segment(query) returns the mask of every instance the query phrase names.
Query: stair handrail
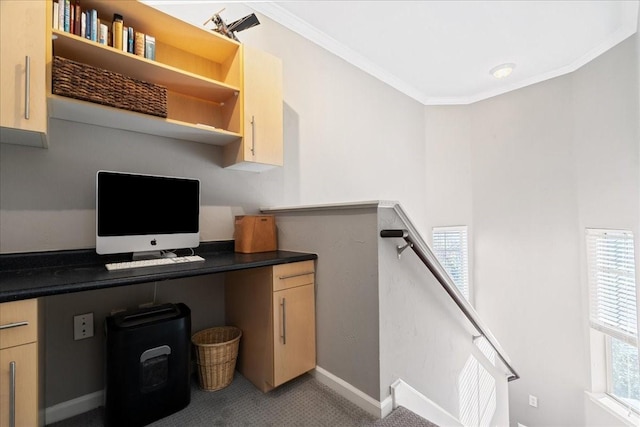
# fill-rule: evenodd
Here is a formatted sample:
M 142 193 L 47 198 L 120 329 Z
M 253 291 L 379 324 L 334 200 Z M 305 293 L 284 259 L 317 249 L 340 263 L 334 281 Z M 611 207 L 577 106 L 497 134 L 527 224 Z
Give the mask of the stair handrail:
M 400 205 L 396 204 L 392 207 L 400 218 L 406 228 L 384 229 L 380 231 L 380 238 L 403 238 L 406 244 L 402 246 L 397 246 L 398 256 L 407 248 L 411 248 L 418 257 L 429 270 L 465 316 L 482 337 L 484 337 L 511 374 L 506 378 L 509 382 L 520 378 L 506 353 L 490 330 L 484 325 L 476 311 L 458 289 L 435 255 L 418 232 Z

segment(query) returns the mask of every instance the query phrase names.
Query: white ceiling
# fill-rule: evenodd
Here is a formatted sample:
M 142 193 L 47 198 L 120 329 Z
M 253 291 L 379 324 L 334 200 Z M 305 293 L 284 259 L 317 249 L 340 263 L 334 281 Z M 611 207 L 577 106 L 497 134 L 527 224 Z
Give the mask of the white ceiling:
M 226 3 L 200 0 L 154 0 L 147 3 L 196 25 L 202 25 L 205 19 L 225 6 L 222 16 L 228 23 L 255 10 L 325 48 L 425 105 L 468 104 L 564 74 L 575 70 L 636 32 L 639 4 L 638 0 L 579 1 L 575 0 L 519 1 L 337 1 L 325 0 L 307 1 Z M 497 81 L 488 71 L 500 63 L 516 63 L 512 76 Z M 245 31 L 260 31 L 259 26 Z

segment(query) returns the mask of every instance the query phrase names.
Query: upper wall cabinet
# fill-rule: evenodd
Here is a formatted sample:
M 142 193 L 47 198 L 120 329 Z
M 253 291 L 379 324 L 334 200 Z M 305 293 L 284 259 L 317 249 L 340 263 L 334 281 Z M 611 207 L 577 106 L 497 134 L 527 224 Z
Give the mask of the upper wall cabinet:
M 0 86 L 1 90 L 0 103 L 0 142 L 41 147 L 47 147 L 46 77 L 47 43 L 46 35 L 47 3 L 42 1 L 0 1 Z
M 95 10 L 98 19 L 109 28 L 110 35 L 115 14 L 123 17 L 123 27 L 131 27 L 134 32 L 151 36 L 155 39 L 155 59 L 128 52 L 54 27 L 54 1 L 1 1 L 2 85 L 2 141 L 46 147 L 47 115 L 53 118 L 215 145 L 225 146 L 225 166 L 250 162 L 252 170 L 259 169 L 261 164 L 282 165 L 282 78 L 280 61 L 269 55 L 247 48 L 239 43 L 212 31 L 194 26 L 137 1 L 86 0 L 70 1 L 71 6 L 78 4 L 83 12 Z M 132 111 L 120 106 L 76 96 L 74 88 L 96 84 L 98 90 L 115 91 L 123 79 L 148 83 L 166 90 L 166 118 Z M 66 78 L 64 94 L 54 88 L 51 81 L 60 82 L 59 64 L 72 62 L 83 70 Z M 37 143 L 26 136 L 38 134 L 42 142 Z M 110 81 L 98 83 L 103 74 L 110 74 Z M 25 66 L 25 57 L 30 58 L 30 66 Z M 25 94 L 30 93 L 29 102 L 24 102 Z
M 283 81 L 281 60 L 267 53 L 244 45 L 244 96 L 243 139 L 225 147 L 224 158 L 225 166 L 235 169 L 255 171 L 259 172 L 273 167 L 283 165 L 283 116 L 282 89 Z

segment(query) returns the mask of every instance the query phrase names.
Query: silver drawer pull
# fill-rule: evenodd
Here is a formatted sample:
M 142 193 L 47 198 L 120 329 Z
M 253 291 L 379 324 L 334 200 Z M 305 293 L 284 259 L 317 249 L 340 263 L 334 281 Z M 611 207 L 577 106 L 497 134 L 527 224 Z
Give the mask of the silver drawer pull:
M 286 345 L 286 298 L 282 298 L 281 306 L 282 308 L 282 332 L 281 336 L 283 341 L 283 345 Z
M 18 322 L 1 325 L 0 326 L 0 330 L 9 329 L 19 327 L 26 326 L 30 325 L 28 321 L 21 321 L 23 322 Z
M 313 274 L 313 271 L 309 272 L 306 272 L 289 275 L 283 276 L 279 276 L 280 281 L 281 280 L 284 280 L 296 277 L 304 276 L 306 275 Z
M 30 71 L 30 57 L 26 55 L 25 60 L 25 115 L 24 113 L 25 119 L 30 120 L 30 78 L 31 80 Z
M 9 365 L 10 376 L 9 379 L 9 427 L 15 427 L 16 423 L 16 386 L 16 361 L 11 361 Z

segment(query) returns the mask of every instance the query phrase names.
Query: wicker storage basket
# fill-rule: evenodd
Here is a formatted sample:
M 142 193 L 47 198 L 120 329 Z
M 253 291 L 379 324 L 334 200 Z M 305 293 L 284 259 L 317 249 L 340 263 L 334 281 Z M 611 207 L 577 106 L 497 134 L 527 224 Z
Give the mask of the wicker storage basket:
M 62 57 L 54 56 L 52 67 L 52 90 L 54 94 L 132 111 L 167 118 L 167 89 L 162 86 L 142 81 L 117 73 L 84 64 Z
M 241 330 L 235 327 L 227 326 L 223 327 L 215 327 L 203 330 L 196 333 L 192 336 L 192 343 L 195 345 L 200 387 L 204 390 L 209 391 L 215 391 L 223 388 L 232 383 L 240 339 L 242 334 Z

